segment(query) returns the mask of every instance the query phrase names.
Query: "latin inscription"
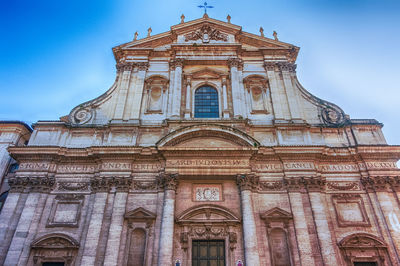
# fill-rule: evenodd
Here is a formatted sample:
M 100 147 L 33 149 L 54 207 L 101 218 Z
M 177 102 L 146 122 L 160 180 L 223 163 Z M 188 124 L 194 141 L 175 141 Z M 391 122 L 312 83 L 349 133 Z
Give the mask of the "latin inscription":
M 366 162 L 367 169 L 368 168 L 382 169 L 387 168 L 397 168 L 396 163 L 392 162 Z
M 295 163 L 284 163 L 284 168 L 290 170 L 310 170 L 315 169 L 315 168 L 313 163 L 305 162 L 297 162 Z
M 359 169 L 357 165 L 345 165 L 341 164 L 339 165 L 320 165 L 320 167 L 319 167 L 321 171 L 341 172 L 342 171 L 358 171 Z
M 214 159 L 197 159 L 199 160 L 193 159 L 189 159 L 185 160 L 170 160 L 166 162 L 171 166 L 244 166 L 248 165 L 248 161 L 240 160 L 218 159 L 212 160 Z
M 113 162 L 109 162 L 111 163 L 103 163 L 102 165 L 102 169 L 105 170 L 130 170 L 131 168 L 131 164 L 129 163 Z
M 21 163 L 19 169 L 24 170 L 49 170 L 50 168 L 50 163 Z
M 95 171 L 97 167 L 94 165 L 62 165 L 58 166 L 58 172 L 63 173 L 67 173 L 80 172 L 78 173 L 87 172 L 91 172 Z

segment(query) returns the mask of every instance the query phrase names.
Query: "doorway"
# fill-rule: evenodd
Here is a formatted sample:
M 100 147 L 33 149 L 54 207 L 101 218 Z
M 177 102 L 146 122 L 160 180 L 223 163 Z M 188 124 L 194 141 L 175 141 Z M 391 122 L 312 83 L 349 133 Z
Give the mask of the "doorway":
M 225 240 L 192 240 L 192 266 L 225 266 Z

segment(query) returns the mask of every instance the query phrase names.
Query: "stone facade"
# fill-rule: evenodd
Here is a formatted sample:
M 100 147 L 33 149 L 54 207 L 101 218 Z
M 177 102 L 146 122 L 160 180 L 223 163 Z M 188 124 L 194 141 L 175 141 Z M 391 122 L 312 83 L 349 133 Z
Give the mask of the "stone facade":
M 382 125 L 375 120 L 351 119 L 338 106 L 313 96 L 302 87 L 296 77 L 295 63 L 299 48 L 290 44 L 245 32 L 240 26 L 205 17 L 173 26 L 170 31 L 117 46 L 113 50 L 117 63 L 116 81 L 109 90 L 98 98 L 75 107 L 70 114 L 57 121 L 41 121 L 36 124 L 28 145 L 8 147 L 8 151 L 19 164 L 18 172 L 7 176 L 11 188 L 1 215 L 0 265 L 41 265 L 47 262 L 58 262 L 67 265 L 194 265 L 203 257 L 207 260 L 218 260 L 219 265 L 362 265 L 357 263 L 370 262 L 376 265 L 400 265 L 400 224 L 399 220 L 400 172 L 396 165 L 400 155 L 400 147 L 387 145 L 381 130 Z M 209 88 L 204 100 L 214 97 L 211 106 L 200 107 L 199 88 Z M 198 255 L 206 244 L 210 254 Z M 218 255 L 211 255 L 214 246 L 218 248 Z M 211 109 L 216 111 L 208 118 L 207 113 Z

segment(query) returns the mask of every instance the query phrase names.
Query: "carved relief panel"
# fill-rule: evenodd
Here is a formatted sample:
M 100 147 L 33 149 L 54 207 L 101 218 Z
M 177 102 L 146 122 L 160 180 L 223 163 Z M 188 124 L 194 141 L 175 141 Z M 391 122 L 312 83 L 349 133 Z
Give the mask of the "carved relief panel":
M 206 201 L 204 202 L 211 201 L 222 201 L 222 185 L 220 184 L 194 184 L 193 187 L 193 193 L 192 191 L 193 197 L 193 201 Z

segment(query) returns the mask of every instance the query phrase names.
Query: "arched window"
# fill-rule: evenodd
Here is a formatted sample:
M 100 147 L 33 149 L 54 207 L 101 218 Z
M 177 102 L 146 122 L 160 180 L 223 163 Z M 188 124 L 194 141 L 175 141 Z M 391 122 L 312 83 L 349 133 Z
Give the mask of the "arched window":
M 195 97 L 194 102 L 195 108 L 194 117 L 197 118 L 218 118 L 219 116 L 219 111 L 218 94 L 217 90 L 209 86 L 205 86 L 198 88 L 195 93 Z

